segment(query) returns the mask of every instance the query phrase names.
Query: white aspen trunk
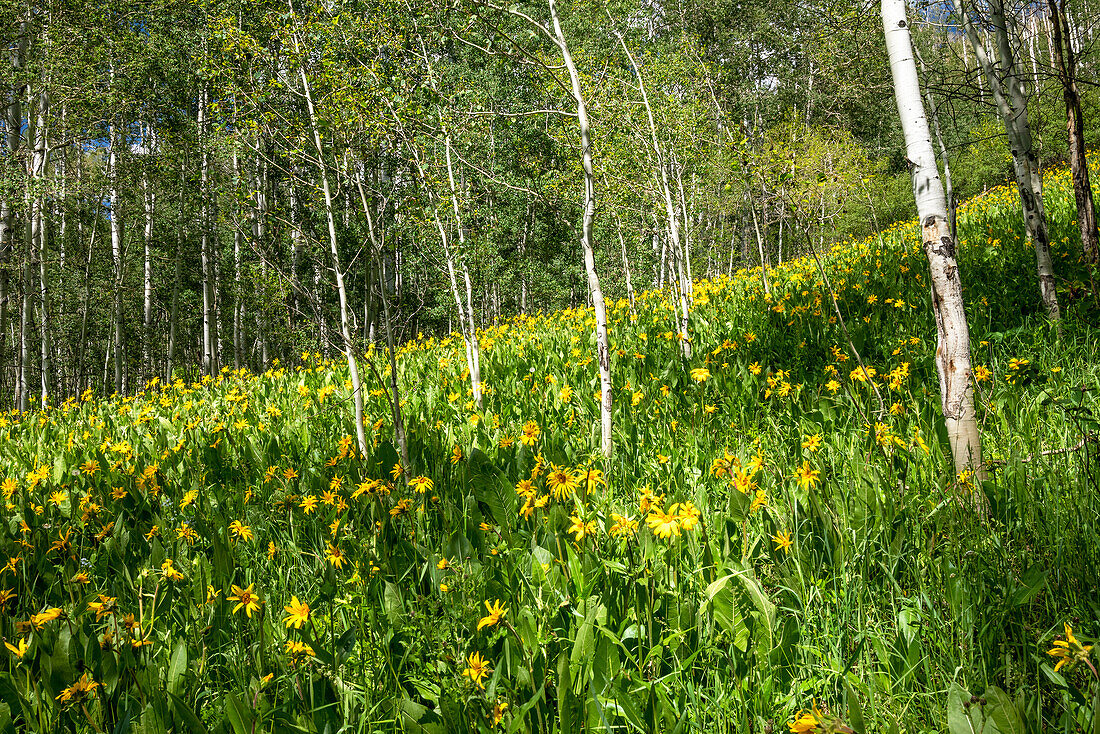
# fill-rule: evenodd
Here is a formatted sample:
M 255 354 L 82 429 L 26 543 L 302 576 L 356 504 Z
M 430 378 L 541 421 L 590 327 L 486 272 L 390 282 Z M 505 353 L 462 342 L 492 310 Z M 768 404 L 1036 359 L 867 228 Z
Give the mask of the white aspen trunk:
M 64 311 L 65 276 L 66 260 L 66 243 L 68 219 L 67 215 L 68 211 L 67 203 L 68 199 L 68 181 L 70 174 L 68 167 L 69 147 L 65 146 L 60 148 L 60 155 L 56 157 L 54 164 L 58 182 L 58 194 L 54 203 L 54 216 L 58 223 L 57 238 L 59 275 L 57 279 L 58 291 L 62 296 L 59 305 L 59 313 Z M 60 130 L 67 130 L 67 107 L 62 103 L 60 118 Z
M 174 266 L 174 273 L 170 306 L 165 371 L 165 382 L 171 382 L 173 373 L 177 340 L 178 318 L 179 287 L 181 275 L 182 257 L 184 235 L 182 226 L 180 226 L 177 235 L 177 243 Z
M 1037 65 L 1036 44 L 1036 38 L 1038 34 L 1039 25 L 1036 17 L 1033 16 L 1027 24 L 1028 45 L 1033 75 L 1033 92 L 1038 95 L 1041 88 L 1039 74 Z
M 219 373 L 223 365 L 225 350 L 225 330 L 223 326 L 222 309 L 224 297 L 223 282 L 224 278 L 223 265 L 220 255 L 220 238 L 215 228 L 212 232 L 211 266 L 212 264 L 213 282 L 211 287 L 213 299 L 212 327 L 214 338 L 213 367 L 214 373 Z M 215 208 L 217 203 L 217 194 L 214 192 Z
M 907 156 L 911 164 L 912 183 L 922 231 L 923 247 L 930 267 L 934 313 L 938 339 L 936 359 L 941 395 L 941 402 L 956 473 L 971 471 L 982 476 L 981 444 L 973 401 L 968 324 L 964 307 L 962 286 L 955 255 L 955 242 L 950 233 L 947 218 L 947 204 L 938 171 L 930 133 L 924 111 L 905 9 L 904 0 L 882 0 L 881 11 L 897 106 L 905 137 Z
M 143 172 L 142 182 L 145 220 L 144 235 L 143 310 L 143 376 L 146 380 L 152 373 L 152 305 L 153 288 L 152 281 L 152 244 L 155 208 L 155 193 L 151 190 L 147 170 Z M 151 156 L 154 143 L 152 139 L 152 124 L 146 127 L 145 156 Z
M 92 224 L 92 228 L 87 248 L 84 269 L 84 290 L 81 311 L 81 323 L 76 365 L 78 376 L 76 381 L 81 391 L 90 384 L 90 379 L 86 369 L 87 340 L 91 289 L 90 271 L 94 252 L 101 208 L 101 202 L 96 202 L 96 216 Z M 82 232 L 82 228 L 78 228 L 78 232 Z M 80 158 L 78 157 L 78 166 Z
M 268 163 L 264 157 L 258 155 L 256 163 L 256 214 L 253 234 L 255 245 L 261 253 L 267 253 L 268 218 L 270 207 L 270 183 Z M 269 331 L 265 315 L 260 309 L 256 314 L 257 334 L 260 350 L 261 368 L 266 369 L 270 362 Z M 242 323 L 240 329 L 242 341 L 245 341 L 244 323 L 245 311 L 245 301 L 243 292 L 239 295 L 237 319 Z M 264 254 L 260 260 L 261 282 L 266 289 L 267 280 L 267 258 Z M 261 142 L 257 140 L 257 150 L 259 151 Z
M 640 68 L 621 34 L 617 34 L 620 45 L 630 62 L 638 82 L 638 86 L 647 115 L 650 134 L 650 144 L 654 153 L 659 174 L 658 180 L 662 191 L 674 260 L 677 266 L 680 333 L 679 338 L 682 356 L 686 359 L 691 358 L 690 324 L 690 287 L 685 282 L 683 269 L 680 265 L 682 251 L 679 223 L 674 205 L 668 173 L 668 166 L 658 135 L 654 117 Z M 663 271 L 659 280 L 663 286 Z
M 1060 319 L 1060 309 L 1056 292 L 1053 262 L 1050 250 L 1049 233 L 1042 190 L 1042 179 L 1028 118 L 1027 99 L 1011 43 L 1004 0 L 992 0 L 990 9 L 1012 112 L 1014 134 L 1009 139 L 1016 168 L 1023 169 L 1016 173 L 1019 180 L 1022 173 L 1025 185 L 1019 187 L 1027 227 L 1035 248 L 1041 298 L 1048 318 L 1056 322 Z
M 751 195 L 746 186 L 747 196 L 747 204 L 751 215 L 751 219 L 755 233 L 760 264 L 762 284 L 766 295 L 771 295 L 770 283 L 768 278 L 764 247 L 764 241 Z
M 331 262 L 335 278 L 340 307 L 340 323 L 344 352 L 348 366 L 352 389 L 357 440 L 360 453 L 364 456 L 368 450 L 363 422 L 364 402 L 352 337 L 349 328 L 348 306 L 343 274 L 338 251 L 338 243 L 334 215 L 334 206 L 330 186 L 323 145 L 320 136 L 310 83 L 303 65 L 299 70 L 314 146 L 316 151 L 324 198 Z M 300 53 L 296 36 L 295 38 L 296 50 Z
M 114 370 L 114 387 L 116 393 L 123 394 L 123 352 L 122 295 L 121 291 L 123 282 L 123 223 L 121 211 L 121 199 L 118 186 L 118 161 L 120 147 L 123 143 L 117 122 L 112 121 L 109 130 L 109 151 L 108 158 L 109 200 L 111 212 L 110 226 L 113 272 L 112 312 L 113 340 L 114 345 L 112 355 Z
M 555 37 L 570 77 L 572 92 L 575 101 L 585 182 L 584 191 L 581 241 L 590 294 L 595 314 L 597 350 L 601 389 L 601 448 L 605 461 L 609 461 L 613 452 L 612 423 L 612 404 L 613 398 L 606 308 L 595 264 L 592 242 L 592 231 L 595 212 L 595 179 L 589 130 L 589 121 L 579 74 L 572 58 L 558 18 L 555 0 L 547 0 Z
M 299 263 L 303 237 L 298 200 L 294 184 L 291 180 L 288 184 L 289 191 L 291 256 L 290 269 L 291 288 L 290 299 L 289 320 L 288 327 L 292 329 L 299 316 L 299 294 L 301 287 L 299 276 Z
M 937 108 L 934 97 L 930 89 L 926 89 L 926 95 L 936 141 L 944 171 L 943 180 L 948 208 L 948 219 L 952 238 L 957 238 L 956 221 L 956 210 L 948 151 L 942 135 Z M 923 60 L 917 52 L 917 57 L 922 73 L 927 74 Z
M 241 279 L 241 242 L 243 235 L 241 217 L 238 205 L 237 220 L 234 230 L 234 244 L 233 255 L 234 271 L 233 275 L 232 332 L 234 369 L 240 370 L 241 354 L 242 346 L 240 301 L 242 284 Z M 241 180 L 239 153 L 235 145 L 232 155 L 232 164 L 235 182 L 235 191 L 240 192 Z M 254 215 L 251 224 L 253 238 L 256 234 L 256 223 Z M 252 192 L 258 196 L 257 192 Z
M 778 252 L 778 265 L 783 265 L 784 239 L 784 229 L 786 217 L 785 206 L 785 201 L 782 197 L 780 201 L 780 206 L 778 214 L 779 221 L 777 242 Z
M 54 279 L 54 294 L 55 311 L 59 318 L 58 324 L 60 327 L 60 316 L 70 312 L 66 302 L 70 284 L 66 272 L 66 244 L 68 228 L 67 206 L 68 202 L 68 180 L 70 175 L 68 164 L 69 146 L 59 146 L 60 155 L 56 156 L 53 162 L 58 191 L 53 203 L 51 215 L 54 221 L 58 222 L 55 242 L 58 252 L 58 269 Z M 51 361 L 53 365 L 54 389 L 58 395 L 76 393 L 74 378 L 72 360 L 61 360 L 62 339 L 51 339 Z M 63 104 L 61 111 L 60 130 L 67 129 L 66 110 Z M 68 371 L 68 380 L 64 373 Z
M 526 245 L 529 233 L 529 229 L 533 219 L 533 212 L 529 201 L 527 201 L 524 222 L 524 227 L 519 247 L 520 261 L 520 293 L 519 306 L 521 315 L 527 313 L 527 278 Z
M 200 209 L 199 216 L 201 269 L 202 273 L 202 353 L 203 371 L 212 377 L 216 369 L 215 365 L 213 323 L 214 296 L 212 286 L 214 276 L 211 249 L 209 200 L 210 192 L 210 156 L 206 146 L 206 109 L 209 92 L 204 88 L 200 92 L 198 107 L 198 127 L 199 143 L 202 150 L 200 180 Z
M 459 256 L 458 263 L 463 276 L 465 291 L 465 324 L 463 330 L 468 365 L 474 399 L 478 408 L 482 408 L 482 389 L 480 375 L 480 351 L 472 301 L 472 282 L 465 258 L 466 251 L 464 231 L 461 217 L 452 165 L 450 136 L 445 130 L 445 155 L 453 212 L 459 239 Z M 460 318 L 463 319 L 463 310 L 458 291 L 455 286 L 454 257 L 444 237 L 444 243 L 448 267 Z
M 1041 187 L 1041 180 L 1027 116 L 1027 104 L 1018 76 L 1011 48 L 1001 0 L 992 0 L 990 10 L 1005 78 L 1003 84 L 990 58 L 960 0 L 954 0 L 956 10 L 960 15 L 979 64 L 990 85 L 990 89 L 1005 129 L 1014 165 L 1014 171 L 1027 233 L 1035 248 L 1041 300 L 1048 318 L 1056 322 L 1061 316 L 1056 294 L 1049 239 Z
M 682 287 L 686 291 L 689 302 L 693 294 L 693 271 L 691 261 L 692 245 L 691 241 L 692 225 L 693 218 L 686 199 L 683 181 L 683 167 L 679 165 L 674 154 L 673 162 L 675 167 L 677 187 L 679 194 L 681 217 L 683 224 L 683 255 L 684 271 Z
M 49 312 L 48 293 L 46 211 L 45 195 L 42 190 L 45 183 L 48 156 L 47 121 L 49 98 L 47 92 L 42 91 L 37 96 L 33 128 L 33 148 L 28 168 L 28 179 L 32 185 L 27 188 L 30 219 L 30 245 L 33 249 L 38 263 L 38 301 L 36 305 L 38 312 L 40 375 L 39 387 L 40 405 L 44 407 L 47 403 L 51 384 L 51 352 L 48 316 Z
M 30 257 L 31 247 L 29 236 L 24 234 L 25 247 L 22 274 L 22 308 L 20 316 L 20 337 L 18 379 L 16 402 L 20 410 L 25 411 L 29 409 L 29 381 L 28 374 L 30 367 L 29 360 L 29 319 L 32 306 L 31 299 L 31 261 Z M 29 228 L 24 227 L 25 231 L 29 232 Z
M 616 212 L 615 217 L 617 230 L 623 263 L 626 290 L 628 295 L 629 311 L 632 316 L 636 316 L 635 301 L 635 294 L 632 284 L 630 263 L 623 233 L 621 220 Z
M 1048 45 L 1047 53 L 1049 57 L 1054 58 L 1055 50 L 1053 31 L 1052 25 L 1050 19 L 1044 15 L 1043 19 L 1043 23 Z M 1067 22 L 1066 28 L 1068 32 L 1068 19 Z

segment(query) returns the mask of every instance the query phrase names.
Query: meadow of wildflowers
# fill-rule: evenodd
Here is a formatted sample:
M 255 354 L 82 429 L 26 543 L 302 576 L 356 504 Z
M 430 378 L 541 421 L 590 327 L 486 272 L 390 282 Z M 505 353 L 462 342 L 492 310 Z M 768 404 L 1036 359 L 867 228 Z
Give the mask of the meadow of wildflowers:
M 356 449 L 345 366 L 312 353 L 261 374 L 228 371 L 194 382 L 151 383 L 134 396 L 72 400 L 40 411 L 0 415 L 0 605 L 5 658 L 0 665 L 1 731 L 593 731 L 982 731 L 1084 730 L 1095 725 L 1096 674 L 1090 645 L 1100 620 L 1097 456 L 1100 306 L 1078 254 L 1068 173 L 1054 171 L 1046 184 L 1066 321 L 1059 337 L 1040 320 L 1033 260 L 1010 189 L 995 189 L 960 208 L 960 258 L 972 329 L 976 386 L 989 469 L 985 480 L 952 474 L 940 417 L 927 277 L 914 223 L 899 223 L 868 241 L 840 243 L 822 258 L 834 292 L 830 296 L 811 257 L 769 269 L 770 296 L 756 270 L 694 284 L 690 362 L 681 359 L 670 293 L 641 293 L 634 312 L 621 300 L 610 311 L 616 452 L 609 463 L 599 453 L 599 400 L 590 309 L 519 315 L 481 332 L 484 404 L 472 400 L 461 338 L 420 338 L 397 355 L 411 466 L 400 467 L 385 385 L 366 383 L 369 451 Z

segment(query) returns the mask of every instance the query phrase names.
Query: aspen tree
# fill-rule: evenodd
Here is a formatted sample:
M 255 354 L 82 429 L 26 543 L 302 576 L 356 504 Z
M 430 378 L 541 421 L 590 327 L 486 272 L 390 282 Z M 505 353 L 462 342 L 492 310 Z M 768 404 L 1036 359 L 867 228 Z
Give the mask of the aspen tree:
M 1015 176 L 1027 232 L 1035 249 L 1041 299 L 1047 316 L 1054 321 L 1060 320 L 1060 310 L 1056 293 L 1047 222 L 1042 193 L 1042 183 L 1028 119 L 1027 102 L 1017 68 L 1009 37 L 1003 0 L 991 0 L 989 7 L 1003 74 L 1002 81 L 961 0 L 954 0 L 955 9 L 961 18 L 971 45 L 984 75 L 989 82 L 994 102 L 1003 122 L 1013 160 Z
M 1080 96 L 1077 84 L 1077 59 L 1070 36 L 1070 29 L 1066 8 L 1066 0 L 1048 0 L 1053 35 L 1051 46 L 1055 70 L 1063 89 L 1063 95 L 1066 112 L 1068 143 L 1068 154 L 1078 215 L 1077 219 L 1082 239 L 1082 250 L 1087 261 L 1093 264 L 1100 262 L 1100 235 L 1098 231 L 1085 151 L 1085 129 Z
M 329 250 L 340 306 L 340 323 L 343 351 L 348 365 L 353 397 L 357 444 L 361 453 L 365 454 L 367 450 L 366 438 L 363 423 L 364 402 L 349 324 L 348 304 L 343 272 L 338 250 L 338 241 L 335 226 L 334 206 L 327 169 L 324 159 L 324 147 L 321 140 L 311 87 L 304 65 L 299 68 L 299 75 L 306 106 L 311 135 L 317 155 L 324 200 L 324 210 L 329 242 Z M 294 36 L 296 51 L 301 54 L 297 36 Z
M 981 445 L 974 406 L 968 325 L 964 308 L 962 283 L 956 259 L 956 245 L 949 226 L 946 198 L 939 175 L 930 132 L 923 105 L 907 19 L 903 0 L 882 0 L 881 11 L 897 106 L 902 125 L 922 234 L 923 248 L 929 263 L 932 287 L 932 301 L 937 331 L 936 365 L 939 377 L 942 407 L 956 472 L 961 475 L 971 472 L 981 475 Z
M 601 419 L 601 449 L 605 459 L 610 459 L 613 450 L 612 431 L 612 388 L 606 307 L 595 263 L 592 234 L 595 211 L 595 176 L 593 164 L 589 121 L 579 74 L 573 60 L 559 20 L 555 0 L 548 0 L 548 4 L 555 40 L 569 74 L 579 130 L 584 178 L 584 191 L 581 241 L 590 295 L 596 319 L 597 357 L 600 377 Z
M 679 304 L 680 342 L 682 355 L 686 359 L 691 357 L 691 346 L 689 330 L 691 287 L 690 265 L 685 266 L 687 248 L 681 237 L 680 219 L 677 215 L 669 178 L 668 162 L 659 140 L 655 119 L 646 89 L 645 81 L 640 68 L 621 34 L 616 32 L 616 37 L 633 70 L 647 115 L 650 137 L 650 144 L 654 153 L 658 174 L 657 179 L 660 185 L 666 214 L 673 256 L 677 272 L 677 292 Z M 680 212 L 683 217 L 687 216 L 686 206 L 682 206 Z M 682 184 L 679 189 L 682 202 L 683 192 Z

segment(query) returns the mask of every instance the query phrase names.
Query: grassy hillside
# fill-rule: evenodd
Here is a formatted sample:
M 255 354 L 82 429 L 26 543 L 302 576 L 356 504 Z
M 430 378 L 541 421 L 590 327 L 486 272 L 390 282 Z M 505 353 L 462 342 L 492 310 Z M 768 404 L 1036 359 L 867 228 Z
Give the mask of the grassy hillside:
M 1062 666 L 1046 652 L 1068 623 L 1081 641 L 1097 635 L 1100 486 L 1096 447 L 1100 351 L 1096 301 L 1077 257 L 1068 174 L 1054 171 L 1047 182 L 1066 323 L 1059 339 L 1040 322 L 1034 265 L 1010 190 L 993 190 L 960 210 L 960 257 L 971 322 L 988 481 L 952 475 L 940 417 L 926 267 L 913 223 L 899 224 L 869 241 L 837 245 L 822 261 L 863 368 L 848 346 L 813 257 L 769 270 L 774 294 L 765 296 L 758 270 L 695 285 L 691 361 L 680 360 L 668 292 L 640 294 L 635 316 L 622 301 L 611 307 L 616 455 L 608 468 L 598 456 L 598 402 L 590 310 L 519 316 L 482 332 L 485 405 L 473 405 L 460 338 L 405 344 L 398 359 L 414 480 L 400 481 L 380 352 L 367 354 L 369 453 L 355 451 L 345 367 L 312 354 L 261 375 L 225 371 L 217 379 L 152 385 L 133 397 L 83 400 L 0 419 L 0 480 L 5 500 L 0 578 L 6 658 L 0 665 L 0 730 L 11 731 L 517 731 L 773 731 L 779 728 L 870 731 L 977 731 L 985 715 L 1002 731 L 1085 728 L 1091 714 L 1088 665 Z M 955 499 L 971 491 L 986 499 L 984 515 Z

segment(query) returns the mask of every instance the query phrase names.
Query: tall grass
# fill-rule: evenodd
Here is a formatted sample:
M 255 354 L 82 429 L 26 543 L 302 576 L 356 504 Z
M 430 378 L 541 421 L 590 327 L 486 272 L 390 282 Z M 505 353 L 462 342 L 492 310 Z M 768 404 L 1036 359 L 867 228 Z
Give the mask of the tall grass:
M 848 345 L 812 258 L 770 270 L 774 294 L 765 296 L 755 270 L 695 285 L 691 362 L 678 357 L 675 316 L 668 292 L 641 293 L 636 317 L 622 301 L 611 307 L 616 455 L 606 467 L 600 458 L 592 312 L 582 309 L 516 317 L 481 333 L 485 406 L 472 403 L 460 338 L 425 339 L 402 346 L 398 361 L 408 423 L 411 483 L 401 479 L 383 384 L 368 385 L 369 452 L 355 450 L 344 368 L 311 354 L 260 375 L 225 371 L 215 379 L 150 385 L 133 397 L 78 400 L 0 419 L 0 473 L 6 504 L 0 536 L 2 631 L 9 653 L 0 676 L 0 731 L 579 731 L 773 731 L 816 704 L 815 727 L 863 731 L 960 731 L 988 713 L 1000 731 L 1085 728 L 1090 714 L 1088 666 L 1055 667 L 1046 651 L 1067 622 L 1084 641 L 1097 634 L 1098 603 L 1097 304 L 1079 257 L 1065 172 L 1046 179 L 1066 323 L 1059 338 L 1041 321 L 1033 262 L 1010 190 L 993 190 L 960 210 L 960 258 L 980 380 L 977 385 L 990 476 L 981 482 L 952 474 L 938 402 L 927 274 L 913 223 L 899 224 L 865 242 L 841 243 L 823 258 L 857 356 Z

